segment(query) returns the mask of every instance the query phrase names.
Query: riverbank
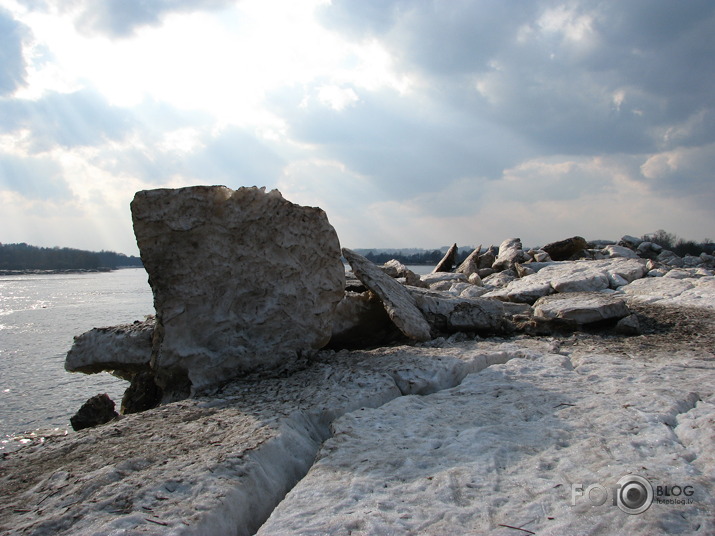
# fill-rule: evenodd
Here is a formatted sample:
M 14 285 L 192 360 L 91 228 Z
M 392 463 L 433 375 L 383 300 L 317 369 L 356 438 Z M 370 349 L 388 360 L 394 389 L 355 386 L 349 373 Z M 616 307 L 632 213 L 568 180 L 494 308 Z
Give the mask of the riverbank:
M 357 351 L 323 352 L 291 373 L 253 381 L 234 381 L 206 396 L 170 404 L 4 456 L 0 464 L 0 490 L 5 498 L 0 513 L 0 528 L 9 534 L 91 534 L 121 531 L 126 534 L 370 534 L 388 532 L 404 534 L 441 534 L 473 531 L 514 535 L 514 527 L 537 534 L 591 533 L 680 534 L 713 532 L 715 381 L 715 313 L 710 307 L 688 308 L 676 300 L 642 294 L 630 303 L 642 324 L 643 334 L 632 337 L 582 332 L 563 337 L 466 338 L 463 334 L 412 345 Z M 611 494 L 619 479 L 635 473 L 657 486 L 691 486 L 690 504 L 655 502 L 642 514 L 628 515 L 609 501 L 596 505 L 581 491 L 600 485 Z M 647 304 L 648 297 L 659 298 L 659 304 Z
M 73 268 L 69 269 L 49 269 L 45 270 L 35 269 L 11 270 L 0 270 L 0 276 L 40 275 L 80 274 L 85 273 L 104 273 L 122 269 L 130 269 L 142 268 L 135 266 L 127 266 L 125 267 L 102 267 L 86 269 Z
M 152 287 L 155 320 L 90 330 L 77 337 L 64 362 L 67 371 L 91 373 L 108 370 L 132 381 L 122 399 L 123 417 L 98 412 L 86 431 L 7 454 L 0 463 L 0 528 L 11 534 L 268 534 L 514 534 L 675 534 L 712 533 L 715 462 L 715 256 L 679 256 L 657 244 L 625 235 L 617 244 L 592 242 L 576 236 L 526 251 L 517 237 L 504 240 L 499 248 L 475 249 L 455 268 L 457 246 L 451 247 L 432 274 L 419 276 L 394 259 L 379 266 L 341 244 L 322 210 L 291 204 L 275 190 L 202 186 L 137 192 L 132 203 L 134 230 Z M 353 269 L 346 274 L 341 254 Z M 688 501 L 670 501 L 684 493 Z

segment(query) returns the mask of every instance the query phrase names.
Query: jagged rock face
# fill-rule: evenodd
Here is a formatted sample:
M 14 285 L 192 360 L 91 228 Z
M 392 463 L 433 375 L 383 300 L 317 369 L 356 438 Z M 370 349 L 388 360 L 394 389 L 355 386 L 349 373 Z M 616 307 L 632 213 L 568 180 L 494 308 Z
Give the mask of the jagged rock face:
M 152 366 L 166 399 L 185 396 L 189 387 L 194 391 L 247 373 L 274 368 L 325 345 L 330 339 L 334 308 L 343 296 L 345 279 L 338 238 L 322 209 L 296 205 L 284 199 L 277 190 L 242 188 L 235 191 L 223 186 L 200 186 L 178 189 L 160 189 L 137 192 L 131 205 L 135 235 L 154 295 L 157 322 L 152 353 Z
M 455 271 L 455 272 L 464 274 L 468 277 L 473 274 L 477 274 L 480 268 L 479 263 L 481 252 L 481 244 L 470 253 L 470 254 L 459 266 Z
M 414 298 L 416 305 L 432 328 L 438 332 L 482 332 L 491 333 L 500 332 L 504 326 L 504 305 L 497 300 L 492 300 L 477 298 L 467 298 L 455 296 L 448 293 L 411 287 L 410 292 Z

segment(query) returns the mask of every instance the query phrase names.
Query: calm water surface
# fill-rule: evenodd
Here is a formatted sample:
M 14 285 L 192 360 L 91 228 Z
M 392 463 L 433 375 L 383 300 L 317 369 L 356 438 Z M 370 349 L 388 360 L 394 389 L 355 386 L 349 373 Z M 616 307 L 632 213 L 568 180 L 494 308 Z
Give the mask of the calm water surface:
M 65 372 L 64 367 L 65 355 L 72 345 L 73 337 L 93 328 L 133 322 L 153 313 L 152 295 L 144 269 L 125 269 L 106 273 L 42 275 L 0 276 L 0 451 L 9 447 L 6 440 L 10 436 L 38 429 L 69 428 L 69 419 L 90 396 L 106 392 L 118 405 L 128 383 L 105 373 L 90 375 Z

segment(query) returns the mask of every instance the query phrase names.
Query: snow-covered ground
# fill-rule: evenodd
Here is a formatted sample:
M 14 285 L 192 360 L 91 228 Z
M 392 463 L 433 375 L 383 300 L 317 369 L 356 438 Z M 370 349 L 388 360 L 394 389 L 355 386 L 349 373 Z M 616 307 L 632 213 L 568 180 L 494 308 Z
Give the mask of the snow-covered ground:
M 360 351 L 325 352 L 293 374 L 252 382 L 234 382 L 209 396 L 178 402 L 4 456 L 0 463 L 0 531 L 4 534 L 128 535 L 133 534 L 462 534 L 715 534 L 715 291 L 706 278 L 667 297 L 660 287 L 633 293 L 646 332 L 634 338 L 582 333 L 564 337 L 465 340 L 462 336 L 415 345 Z M 630 514 L 613 505 L 617 483 L 628 474 L 643 477 L 653 485 L 654 503 L 641 514 Z
M 521 357 L 468 376 L 459 386 L 427 396 L 405 396 L 375 409 L 366 409 L 346 415 L 333 424 L 334 435 L 323 446 L 311 471 L 289 494 L 258 533 L 262 535 L 325 534 L 519 534 L 512 526 L 539 534 L 712 534 L 715 427 L 714 364 L 695 357 L 673 363 L 661 356 L 655 364 L 619 355 L 590 354 L 571 359 L 564 355 L 544 353 L 525 359 Z M 640 516 L 625 513 L 609 501 L 595 507 L 583 492 L 595 483 L 612 492 L 621 477 L 634 474 L 644 477 L 655 486 L 692 486 L 692 505 L 653 505 Z

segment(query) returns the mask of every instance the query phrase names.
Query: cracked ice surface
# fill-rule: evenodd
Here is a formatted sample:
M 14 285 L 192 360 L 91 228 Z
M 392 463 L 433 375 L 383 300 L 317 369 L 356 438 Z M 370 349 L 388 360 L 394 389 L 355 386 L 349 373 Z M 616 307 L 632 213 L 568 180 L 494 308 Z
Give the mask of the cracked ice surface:
M 458 384 L 466 375 L 511 358 L 531 355 L 546 343 L 527 341 L 523 344 L 471 342 L 440 347 L 398 347 L 359 352 L 325 352 L 321 360 L 287 377 L 232 383 L 209 397 L 186 400 L 122 418 L 118 421 L 38 446 L 25 448 L 0 459 L 0 533 L 7 534 L 58 535 L 131 534 L 253 534 L 288 491 L 308 471 L 322 442 L 330 435 L 329 424 L 344 413 L 381 405 L 408 392 L 432 392 Z
M 713 518 L 715 363 L 693 356 L 670 363 L 667 354 L 647 362 L 618 355 L 583 353 L 572 358 L 546 353 L 526 359 L 515 359 L 466 377 L 459 386 L 426 396 L 404 396 L 375 409 L 365 409 L 345 415 L 333 424 L 334 436 L 326 441 L 308 475 L 292 490 L 261 529 L 259 535 L 378 534 L 516 534 L 515 526 L 539 534 L 712 534 L 715 529 Z M 614 486 L 624 474 L 640 474 L 655 486 L 692 485 L 695 491 L 692 505 L 653 504 L 645 513 L 630 516 L 608 502 L 597 507 L 578 493 L 572 506 L 572 484 Z
M 575 336 L 568 339 L 515 338 L 510 340 L 432 341 L 423 345 L 321 353 L 318 360 L 285 377 L 232 383 L 206 397 L 174 403 L 38 446 L 26 448 L 0 459 L 0 533 L 37 535 L 232 534 L 462 534 L 466 533 L 517 534 L 515 527 L 541 534 L 713 534 L 715 458 L 715 366 L 711 342 L 681 339 L 655 335 L 627 339 Z M 593 506 L 580 494 L 572 507 L 572 484 L 613 486 L 626 473 L 640 474 L 656 485 L 693 485 L 693 505 L 652 505 L 643 515 L 628 515 L 612 505 Z

